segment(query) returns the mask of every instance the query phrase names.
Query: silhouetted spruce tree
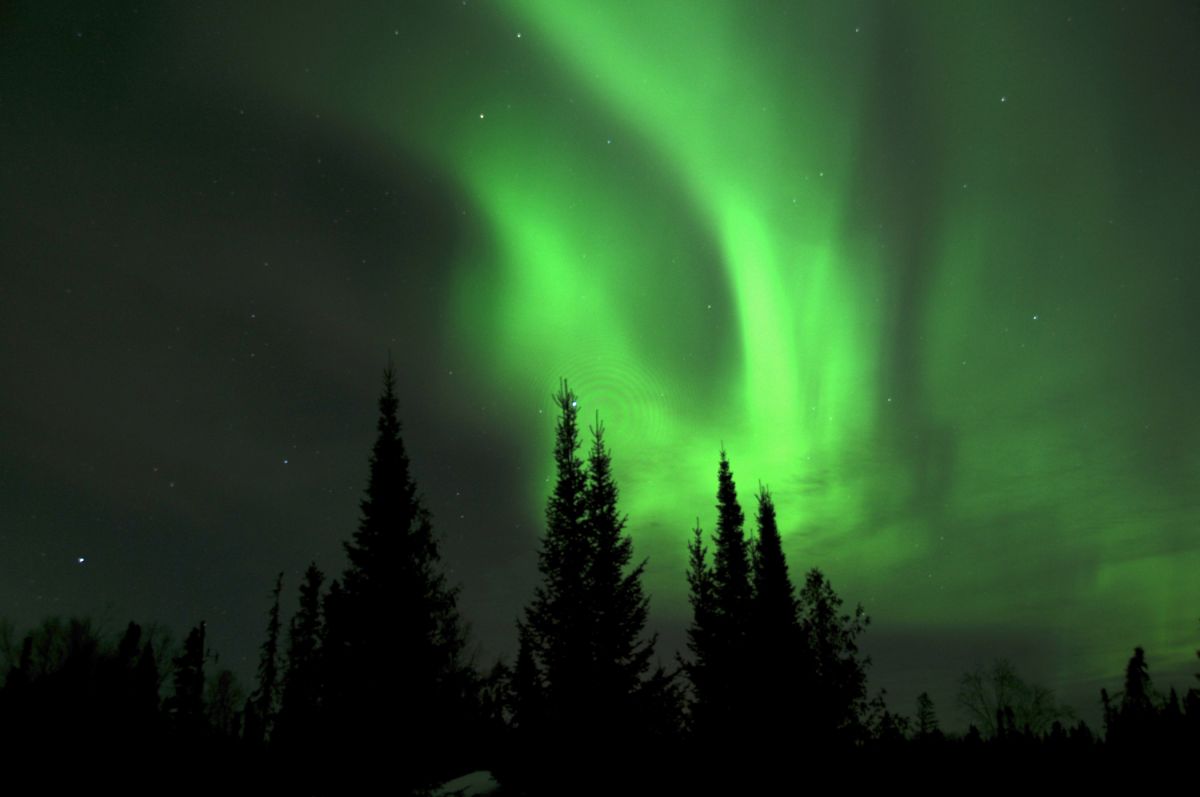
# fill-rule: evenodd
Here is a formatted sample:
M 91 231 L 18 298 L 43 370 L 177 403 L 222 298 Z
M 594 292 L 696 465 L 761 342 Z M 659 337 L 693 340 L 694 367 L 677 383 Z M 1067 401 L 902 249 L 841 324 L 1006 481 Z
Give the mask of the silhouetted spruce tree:
M 601 423 L 596 422 L 587 468 L 579 457 L 578 402 L 564 380 L 555 399 L 560 411 L 555 443 L 556 482 L 546 509 L 547 525 L 539 553 L 539 569 L 542 579 L 519 627 L 519 649 L 513 684 L 516 726 L 530 743 L 558 751 L 560 765 L 586 758 L 609 769 L 622 766 L 622 760 L 610 758 L 615 745 L 631 745 L 655 720 L 649 716 L 663 694 L 670 694 L 667 676 L 645 679 L 655 639 L 643 637 L 649 601 L 640 586 L 645 562 L 631 567 L 632 542 L 624 533 L 626 520 L 617 509 L 618 494 Z
M 292 618 L 288 630 L 286 665 L 281 694 L 280 708 L 272 738 L 275 743 L 284 746 L 307 748 L 317 732 L 321 677 L 320 641 L 322 634 L 321 593 L 324 576 L 314 562 L 307 567 L 300 588 L 299 608 Z
M 236 740 L 241 732 L 244 715 L 239 709 L 244 700 L 244 692 L 238 683 L 235 675 L 230 669 L 221 669 L 207 685 L 205 707 L 207 722 L 213 732 L 229 741 Z
M 429 513 L 418 495 L 400 433 L 393 373 L 390 364 L 384 375 L 376 439 L 370 460 L 370 474 L 357 531 L 345 546 L 349 564 L 341 581 L 341 589 L 326 602 L 327 638 L 336 642 L 327 646 L 325 708 L 330 727 L 338 729 L 339 742 L 364 757 L 367 770 L 386 770 L 401 789 L 419 789 L 455 773 L 475 734 L 474 673 L 464 660 L 465 634 L 457 610 L 457 590 L 447 587 Z
M 841 613 L 842 600 L 818 568 L 813 568 L 807 575 L 799 597 L 802 634 L 808 644 L 811 682 L 807 686 L 806 714 L 801 718 L 802 728 L 810 743 L 817 746 L 842 745 L 852 744 L 863 737 L 863 717 L 866 706 L 866 668 L 870 658 L 860 658 L 857 643 L 858 638 L 870 622 L 861 605 L 850 614 Z
M 1156 729 L 1158 709 L 1149 674 L 1144 649 L 1138 646 L 1127 664 L 1120 704 L 1116 711 L 1115 729 L 1110 729 L 1109 740 L 1125 744 L 1144 744 L 1152 742 Z
M 1116 742 L 1120 735 L 1119 723 L 1116 708 L 1113 704 L 1111 696 L 1106 688 L 1101 688 L 1100 692 L 1100 696 L 1102 708 L 1102 717 L 1105 728 L 1105 740 L 1110 743 Z
M 921 692 L 917 698 L 916 731 L 918 741 L 930 741 L 941 738 L 941 733 L 933 701 L 927 692 Z
M 280 598 L 282 587 L 283 575 L 280 571 L 272 592 L 272 603 L 269 613 L 266 639 L 261 647 L 257 687 L 246 705 L 245 714 L 245 738 L 252 743 L 263 743 L 270 735 L 276 712 L 279 688 L 278 663 L 278 648 L 280 628 Z
M 795 635 L 798 630 L 798 604 L 790 577 L 777 524 L 776 511 L 771 494 L 765 486 L 760 486 L 760 491 L 756 497 L 758 505 L 757 521 L 758 535 L 753 550 L 754 584 L 754 611 L 763 630 L 768 635 L 781 638 Z
M 752 612 L 749 550 L 744 532 L 744 515 L 737 498 L 736 489 L 726 452 L 722 448 L 718 474 L 718 518 L 714 549 L 714 564 L 712 574 L 714 598 L 722 634 L 726 634 L 726 642 L 732 647 L 743 640 L 749 628 Z
M 656 636 L 644 637 L 649 602 L 642 588 L 645 560 L 631 567 L 633 553 L 632 540 L 624 532 L 627 519 L 617 511 L 618 489 L 612 474 L 610 454 L 604 442 L 604 429 L 598 418 L 592 430 L 593 442 L 589 455 L 585 501 L 586 521 L 590 558 L 584 577 L 589 593 L 589 619 L 593 626 L 592 687 L 590 694 L 595 706 L 594 718 L 597 722 L 600 738 L 612 741 L 637 735 L 651 718 L 637 715 L 642 704 L 638 694 L 648 686 L 644 678 L 653 654 Z
M 554 452 L 557 478 L 546 508 L 546 528 L 538 555 L 538 568 L 542 579 L 518 629 L 517 706 L 522 713 L 516 722 L 541 744 L 585 733 L 593 653 L 588 618 L 590 597 L 585 580 L 590 558 L 586 521 L 587 474 L 577 451 L 580 447 L 577 420 L 577 400 L 564 381 L 554 399 L 560 410 Z M 527 689 L 537 689 L 540 693 L 523 693 Z
M 183 737 L 199 737 L 206 730 L 204 698 L 205 686 L 204 668 L 207 657 L 205 646 L 206 625 L 203 621 L 191 630 L 185 641 L 182 652 L 173 659 L 174 671 L 173 675 L 174 693 L 168 700 L 166 706 L 175 733 Z
M 718 515 L 713 547 L 713 563 L 710 569 L 704 561 L 704 550 L 698 534 L 693 540 L 690 549 L 692 565 L 688 583 L 692 584 L 693 622 L 689 635 L 689 646 L 694 658 L 685 668 L 692 682 L 693 699 L 692 712 L 693 729 L 706 744 L 720 743 L 733 744 L 746 740 L 744 728 L 753 718 L 756 687 L 752 687 L 754 654 L 749 645 L 753 638 L 754 607 L 749 551 L 744 532 L 744 515 L 740 506 L 726 452 L 722 448 L 718 472 Z
M 516 731 L 518 748 L 531 748 L 540 743 L 538 737 L 542 732 L 545 725 L 545 684 L 534 656 L 534 648 L 538 643 L 526 623 L 518 620 L 518 652 L 516 662 L 511 674 L 511 685 L 508 691 L 511 704 L 512 723 Z
M 112 683 L 104 711 L 111 718 L 114 732 L 128 743 L 147 740 L 155 732 L 158 704 L 158 685 L 154 654 L 149 642 L 142 648 L 142 627 L 131 620 L 120 640 L 108 680 Z
M 692 733 L 700 733 L 710 721 L 707 715 L 710 706 L 714 705 L 721 685 L 713 680 L 717 674 L 710 659 L 712 655 L 715 614 L 711 569 L 707 561 L 707 549 L 703 541 L 703 533 L 698 519 L 688 546 L 689 568 L 687 574 L 692 620 L 687 632 L 687 647 L 691 658 L 677 657 L 691 685 L 691 698 L 689 706 L 689 726 Z
M 799 625 L 798 604 L 783 550 L 772 497 L 767 487 L 761 486 L 757 496 L 757 538 L 752 549 L 753 577 L 753 638 L 751 647 L 755 659 L 751 684 L 755 686 L 755 722 L 763 726 L 791 723 L 803 710 L 803 692 L 808 664 Z M 791 743 L 789 738 L 779 736 L 777 741 Z

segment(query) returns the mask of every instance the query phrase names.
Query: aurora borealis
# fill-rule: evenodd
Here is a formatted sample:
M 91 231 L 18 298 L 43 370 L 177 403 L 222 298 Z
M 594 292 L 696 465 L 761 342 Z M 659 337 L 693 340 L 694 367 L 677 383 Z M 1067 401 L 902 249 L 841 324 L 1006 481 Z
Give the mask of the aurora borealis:
M 358 510 L 381 367 L 390 347 L 399 367 L 406 440 L 484 657 L 512 653 L 514 618 L 531 594 L 552 442 L 551 393 L 563 376 L 606 426 L 637 556 L 644 556 L 662 657 L 668 660 L 686 625 L 685 543 L 696 518 L 711 531 L 718 450 L 726 446 L 746 509 L 760 480 L 773 490 L 793 576 L 819 565 L 846 600 L 866 605 L 873 689 L 885 685 L 902 713 L 927 688 L 954 722 L 949 696 L 962 670 L 1004 655 L 1091 718 L 1098 688 L 1115 680 L 1134 645 L 1145 645 L 1156 684 L 1185 683 L 1200 645 L 1200 284 L 1195 231 L 1200 212 L 1200 7 L 1183 3 L 1050 2 L 454 2 L 354 4 L 16 5 L 0 12 L 0 235 L 6 254 L 0 293 L 6 384 L 0 416 L 0 614 L 28 624 L 51 612 L 131 614 L 183 626 L 206 617 L 230 658 L 252 657 L 273 573 L 298 574 L 312 557 L 333 572 Z

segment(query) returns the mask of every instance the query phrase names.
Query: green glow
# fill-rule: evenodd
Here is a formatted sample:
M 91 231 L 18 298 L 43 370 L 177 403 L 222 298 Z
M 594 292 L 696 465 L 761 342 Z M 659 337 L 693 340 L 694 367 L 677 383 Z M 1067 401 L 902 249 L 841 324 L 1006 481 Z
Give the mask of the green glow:
M 490 317 L 497 380 L 525 377 L 544 385 L 555 368 L 573 379 L 585 401 L 628 422 L 610 421 L 629 512 L 665 529 L 711 501 L 710 470 L 719 438 L 726 438 L 742 473 L 757 473 L 782 485 L 804 482 L 816 469 L 831 481 L 825 494 L 794 502 L 817 526 L 863 502 L 862 479 L 833 466 L 846 446 L 865 439 L 874 421 L 877 320 L 871 316 L 880 281 L 865 264 L 846 264 L 839 252 L 840 185 L 848 180 L 853 152 L 853 95 L 834 96 L 805 58 L 795 57 L 795 73 L 813 76 L 799 92 L 840 113 L 821 113 L 794 103 L 797 85 L 772 85 L 772 65 L 743 57 L 766 31 L 736 24 L 736 8 L 705 4 L 674 36 L 678 7 L 639 4 L 636 19 L 606 16 L 602 9 L 547 3 L 524 8 L 531 38 L 549 38 L 598 103 L 621 119 L 618 136 L 634 134 L 658 167 L 665 169 L 716 248 L 734 318 L 710 322 L 737 345 L 695 400 L 696 373 L 672 355 L 682 347 L 692 360 L 707 357 L 709 308 L 726 297 L 696 291 L 685 270 L 662 277 L 653 236 L 671 233 L 671 224 L 639 221 L 655 206 L 631 203 L 628 176 L 601 157 L 608 140 L 567 129 L 531 114 L 526 125 L 504 119 L 504 130 L 473 133 L 460 176 L 488 216 L 501 255 L 487 287 L 475 282 L 462 286 L 460 316 L 473 324 Z M 655 485 L 680 481 L 679 462 L 687 463 L 693 489 L 666 499 Z M 627 383 L 610 397 L 637 401 L 629 410 L 589 391 L 591 382 Z M 647 315 L 668 315 L 672 322 L 645 336 Z M 639 309 L 635 294 L 650 291 L 659 297 L 652 307 Z M 531 141 L 555 156 L 529 161 Z M 671 458 L 641 454 L 652 447 L 671 452 Z M 720 430 L 705 440 L 696 429 Z
M 453 299 L 443 329 L 515 418 L 545 409 L 561 375 L 606 421 L 622 498 L 640 554 L 650 553 L 655 612 L 675 623 L 685 615 L 684 554 L 694 517 L 711 527 L 718 446 L 724 441 L 744 497 L 760 478 L 772 486 L 793 568 L 822 565 L 840 589 L 892 630 L 1031 629 L 1065 640 L 1062 680 L 1115 672 L 1139 642 L 1178 664 L 1195 649 L 1197 485 L 1194 364 L 1185 376 L 1140 365 L 1134 339 L 1163 323 L 1155 307 L 1179 302 L 1169 269 L 1191 246 L 1185 233 L 1123 201 L 1122 161 L 1137 154 L 1120 107 L 1097 88 L 1122 76 L 1095 31 L 1072 29 L 1056 9 L 1038 17 L 988 4 L 924 4 L 919 15 L 850 3 L 765 6 L 735 2 L 584 3 L 521 0 L 463 21 L 465 44 L 452 27 L 408 36 L 400 59 L 383 45 L 356 55 L 354 92 L 331 86 L 314 93 L 362 129 L 373 147 L 414 152 L 467 199 L 466 217 L 480 235 L 455 255 Z M 1179 181 L 1155 187 L 1160 207 L 1195 208 L 1194 189 Z M 544 417 L 541 452 L 548 477 L 552 419 Z M 542 506 L 543 478 L 530 478 L 530 506 Z

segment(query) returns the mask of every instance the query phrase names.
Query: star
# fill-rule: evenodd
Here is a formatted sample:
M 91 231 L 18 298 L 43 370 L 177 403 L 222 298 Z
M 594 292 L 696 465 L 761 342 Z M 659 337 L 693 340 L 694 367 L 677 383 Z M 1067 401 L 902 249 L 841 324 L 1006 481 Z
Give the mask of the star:
M 1000 101 L 1002 103 L 1006 103 L 1007 101 L 1007 97 L 1005 96 L 1001 96 Z
M 86 560 L 85 557 L 81 556 L 77 558 L 77 563 L 82 565 L 83 564 L 84 564 Z
M 1039 316 L 1038 314 L 1034 314 L 1031 319 L 1035 321 L 1039 320 Z

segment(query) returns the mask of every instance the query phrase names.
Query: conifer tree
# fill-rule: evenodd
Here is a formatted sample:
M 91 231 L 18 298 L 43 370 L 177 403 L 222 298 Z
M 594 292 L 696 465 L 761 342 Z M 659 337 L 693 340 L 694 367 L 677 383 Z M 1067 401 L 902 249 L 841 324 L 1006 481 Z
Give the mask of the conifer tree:
M 360 522 L 353 538 L 344 545 L 349 563 L 338 588 L 327 596 L 323 708 L 328 724 L 339 729 L 339 743 L 365 756 L 371 769 L 389 768 L 403 788 L 423 788 L 453 768 L 450 759 L 461 754 L 473 732 L 475 675 L 465 659 L 466 634 L 457 610 L 457 590 L 447 586 L 430 514 L 420 499 L 400 433 L 394 377 L 390 364 L 385 373 L 366 495 L 362 498 Z M 393 754 L 398 741 L 403 754 L 398 762 Z M 461 740 L 457 747 L 445 744 L 451 736 Z
M 687 661 L 680 656 L 680 663 L 691 685 L 692 693 L 690 717 L 691 731 L 696 732 L 702 730 L 708 722 L 707 711 L 716 699 L 717 684 L 713 681 L 714 671 L 710 658 L 712 651 L 715 616 L 711 570 L 707 562 L 707 548 L 703 542 L 703 533 L 698 518 L 689 547 L 689 569 L 687 575 L 689 590 L 689 603 L 692 609 L 692 621 L 687 631 L 687 647 L 691 655 Z
M 177 735 L 194 738 L 203 732 L 205 724 L 204 695 L 205 689 L 205 677 L 204 668 L 207 657 L 205 646 L 206 625 L 203 621 L 191 630 L 185 641 L 183 651 L 173 659 L 174 669 L 174 693 L 167 702 L 167 709 Z
M 744 532 L 744 515 L 738 502 L 735 485 L 726 453 L 722 448 L 718 471 L 718 515 L 712 567 L 706 566 L 704 549 L 698 530 L 690 546 L 691 568 L 689 579 L 692 594 L 693 622 L 689 635 L 689 646 L 694 658 L 685 668 L 691 679 L 694 698 L 692 716 L 694 730 L 709 742 L 743 739 L 741 730 L 753 715 L 755 698 L 751 684 L 754 653 L 749 647 L 754 608 L 749 551 Z
M 543 694 L 517 694 L 518 704 L 525 707 L 522 722 L 528 731 L 539 733 L 553 729 L 558 733 L 583 733 L 590 677 L 593 641 L 588 621 L 590 597 L 585 583 L 590 555 L 586 523 L 587 475 L 577 452 L 580 446 L 577 419 L 577 400 L 564 381 L 555 399 L 560 411 L 555 443 L 556 482 L 546 508 L 546 529 L 538 556 L 542 582 L 536 587 L 533 601 L 526 609 L 524 623 L 519 626 L 521 649 L 518 660 L 519 688 L 540 688 Z M 533 705 L 540 706 L 536 715 L 528 710 Z
M 515 666 L 512 672 L 510 695 L 512 702 L 512 721 L 523 744 L 535 744 L 537 736 L 544 725 L 544 699 L 545 687 L 534 654 L 535 640 L 527 624 L 518 621 L 518 652 Z
M 758 508 L 757 519 L 758 537 L 753 549 L 755 613 L 759 618 L 769 636 L 782 637 L 792 636 L 798 628 L 798 605 L 783 551 L 781 537 L 777 527 L 776 511 L 771 494 L 765 486 L 761 486 L 757 496 Z
M 808 573 L 799 597 L 802 634 L 807 642 L 809 666 L 804 731 L 813 744 L 848 744 L 861 737 L 866 706 L 866 668 L 870 658 L 860 658 L 857 643 L 858 638 L 870 622 L 861 604 L 850 614 L 841 613 L 842 601 L 819 569 L 813 568 Z
M 266 639 L 262 645 L 258 670 L 258 685 L 246 708 L 245 736 L 249 742 L 262 743 L 269 737 L 275 716 L 278 697 L 278 647 L 280 628 L 280 598 L 284 573 L 280 572 L 272 592 L 272 603 L 269 613 Z
M 151 642 L 146 641 L 131 676 L 131 691 L 130 708 L 131 714 L 140 718 L 144 727 L 149 728 L 158 719 L 159 703 L 159 672 L 154 649 Z
M 320 652 L 320 666 L 319 701 L 326 729 L 341 720 L 341 715 L 346 714 L 348 703 L 344 674 L 350 672 L 353 663 L 349 653 L 348 630 L 349 618 L 343 619 L 346 614 L 346 596 L 339 579 L 334 578 L 321 602 L 323 621 L 319 646 Z
M 942 737 L 933 701 L 927 692 L 923 692 L 918 695 L 917 702 L 916 729 L 918 740 L 932 740 Z
M 718 701 L 714 708 L 724 730 L 736 732 L 734 728 L 746 721 L 752 708 L 750 697 L 752 653 L 748 645 L 753 622 L 752 587 L 748 544 L 744 532 L 744 515 L 737 498 L 736 488 L 726 453 L 722 447 L 718 472 L 718 516 L 714 544 L 712 579 L 714 614 L 713 652 L 710 658 L 716 669 L 714 679 L 718 685 Z
M 205 707 L 208 725 L 218 735 L 232 740 L 238 738 L 243 722 L 243 713 L 238 711 L 238 706 L 242 705 L 244 693 L 237 681 L 235 674 L 230 669 L 221 669 L 207 685 Z
M 632 540 L 623 532 L 627 521 L 617 510 L 618 489 L 611 471 L 611 457 L 603 439 L 604 429 L 598 418 L 592 430 L 593 442 L 589 456 L 585 500 L 586 524 L 590 550 L 590 562 L 584 575 L 589 592 L 589 613 L 594 622 L 593 685 L 591 692 L 600 716 L 607 716 L 612 724 L 607 733 L 628 734 L 643 726 L 645 722 L 634 720 L 635 704 L 653 653 L 656 637 L 643 638 L 650 600 L 645 596 L 641 582 L 646 564 L 644 560 L 631 568 Z
M 286 671 L 283 680 L 280 710 L 273 739 L 284 745 L 297 744 L 312 738 L 315 732 L 319 706 L 321 677 L 320 666 L 320 639 L 322 635 L 321 592 L 324 576 L 314 563 L 309 564 L 300 588 L 299 608 L 289 623 Z
M 1141 720 L 1153 713 L 1154 707 L 1152 696 L 1152 688 L 1144 649 L 1138 646 L 1127 665 L 1121 705 L 1121 711 L 1126 720 Z
M 1144 649 L 1138 646 L 1127 665 L 1124 683 L 1124 687 L 1116 717 L 1119 730 L 1117 736 L 1120 742 L 1135 744 L 1149 742 L 1157 718 L 1158 708 L 1145 657 Z
M 737 649 L 747 633 L 751 612 L 752 587 L 750 577 L 749 551 L 744 532 L 744 516 L 738 500 L 733 476 L 725 450 L 721 449 L 718 476 L 718 519 L 715 539 L 712 577 L 715 605 L 726 644 L 730 649 Z
M 802 700 L 808 664 L 798 619 L 798 603 L 784 554 L 772 496 L 766 486 L 761 486 L 757 495 L 757 539 L 752 549 L 753 577 L 753 616 L 751 648 L 754 656 L 752 686 L 755 723 L 761 726 L 776 726 L 793 721 L 803 711 Z
M 513 677 L 516 725 L 525 738 L 544 747 L 551 746 L 570 756 L 604 756 L 618 744 L 628 745 L 654 721 L 647 715 L 669 695 L 669 675 L 645 679 L 655 639 L 643 637 L 649 602 L 640 585 L 645 562 L 632 566 L 632 542 L 624 532 L 626 521 L 617 508 L 618 493 L 602 426 L 597 420 L 586 468 L 579 455 L 578 401 L 564 381 L 554 399 L 560 411 L 554 450 L 557 478 L 546 508 L 547 525 L 539 554 L 541 581 L 519 627 L 519 653 Z M 617 766 L 609 757 L 605 767 Z

